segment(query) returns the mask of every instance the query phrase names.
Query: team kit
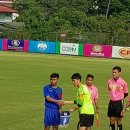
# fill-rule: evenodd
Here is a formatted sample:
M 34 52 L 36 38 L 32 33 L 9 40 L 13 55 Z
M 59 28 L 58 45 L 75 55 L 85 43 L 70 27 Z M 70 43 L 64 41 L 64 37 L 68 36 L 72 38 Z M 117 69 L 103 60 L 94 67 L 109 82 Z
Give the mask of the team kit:
M 69 121 L 69 117 L 71 112 L 78 111 L 80 117 L 76 117 L 80 120 L 77 124 L 77 130 L 91 130 L 93 125 L 94 120 L 94 116 L 95 114 L 97 118 L 97 122 L 96 125 L 98 125 L 98 116 L 99 112 L 98 99 L 98 91 L 97 87 L 93 85 L 94 77 L 94 75 L 90 74 L 89 73 L 86 77 L 86 84 L 81 83 L 81 77 L 80 73 L 76 73 L 72 74 L 71 78 L 73 86 L 78 89 L 77 90 L 77 94 L 75 96 L 76 98 L 72 100 L 68 100 L 66 101 L 62 100 L 62 89 L 58 86 L 59 74 L 57 73 L 52 73 L 50 76 L 50 82 L 49 84 L 44 86 L 43 89 L 43 93 L 45 100 L 44 121 L 44 130 L 50 130 L 51 126 L 54 130 L 58 130 L 59 125 L 67 125 Z M 128 95 L 128 86 L 126 82 L 121 77 L 121 67 L 117 66 L 116 66 L 112 68 L 112 78 L 108 80 L 109 102 L 107 116 L 108 116 L 110 120 L 110 124 L 108 127 L 109 130 L 123 130 L 122 122 L 122 118 L 125 112 L 130 105 L 130 98 L 127 99 L 129 99 L 126 104 L 124 104 L 124 100 Z M 62 110 L 62 106 L 64 105 L 68 105 L 70 104 L 75 104 L 75 107 L 64 112 Z

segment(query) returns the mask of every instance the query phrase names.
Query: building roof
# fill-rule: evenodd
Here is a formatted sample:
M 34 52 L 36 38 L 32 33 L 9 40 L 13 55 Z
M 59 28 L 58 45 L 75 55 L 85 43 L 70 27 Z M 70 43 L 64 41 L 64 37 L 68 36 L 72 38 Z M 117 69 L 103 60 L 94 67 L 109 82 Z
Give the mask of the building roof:
M 9 7 L 8 7 L 1 5 L 0 6 L 0 12 L 12 13 L 16 13 L 17 11 Z
M 0 3 L 1 6 L 3 6 L 7 7 L 12 8 L 12 4 L 6 3 L 8 4 L 4 3 Z
M 9 3 L 15 1 L 13 0 L 0 0 L 0 2 L 5 3 Z
M 24 27 L 26 25 L 22 22 L 0 22 L 0 32 L 9 31 L 13 30 L 19 27 Z
M 0 0 L 0 13 L 3 12 L 13 13 L 18 12 L 16 10 L 12 8 L 12 2 L 15 0 Z

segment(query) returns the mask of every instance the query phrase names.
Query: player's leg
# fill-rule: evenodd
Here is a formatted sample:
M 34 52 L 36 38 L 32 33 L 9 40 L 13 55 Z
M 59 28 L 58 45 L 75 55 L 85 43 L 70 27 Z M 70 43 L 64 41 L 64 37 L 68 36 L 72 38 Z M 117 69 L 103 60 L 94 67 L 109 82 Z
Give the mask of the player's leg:
M 91 130 L 91 127 L 87 127 L 87 129 L 85 130 Z
M 53 128 L 53 130 L 58 130 L 58 125 L 54 125 Z
M 91 130 L 91 127 L 80 127 L 79 130 Z
M 86 120 L 85 122 L 86 118 L 86 114 L 81 114 L 79 117 L 79 122 L 77 128 L 77 130 L 86 130 Z
M 77 129 L 78 130 L 83 130 L 81 129 L 85 130 L 89 130 L 88 129 L 87 127 L 81 127 L 79 123 L 78 122 Z
M 44 130 L 50 130 L 50 126 L 46 126 L 45 125 Z
M 44 130 L 49 130 L 51 125 L 53 125 L 53 115 L 54 117 L 53 113 L 53 109 L 47 107 L 45 108 L 44 117 Z
M 124 102 L 123 101 L 119 101 L 116 108 L 116 116 L 117 118 L 116 119 L 118 127 L 117 130 L 122 130 L 122 119 L 121 112 L 123 109 Z
M 122 130 L 122 118 L 120 117 L 121 118 L 117 118 L 117 122 L 118 128 L 117 130 Z
M 93 125 L 94 119 L 94 114 L 81 114 L 80 117 L 79 126 L 79 130 L 90 130 L 92 125 Z
M 115 117 L 110 117 L 110 130 L 115 130 Z
M 79 127 L 79 130 L 89 130 L 85 127 Z
M 109 129 L 111 130 L 115 130 L 115 117 L 114 106 L 114 102 L 112 101 L 110 101 L 108 107 L 108 117 L 110 118 L 110 122 Z
M 91 130 L 91 127 L 85 127 L 83 128 L 82 126 L 81 128 L 78 122 L 77 129 L 78 130 L 80 130 L 86 128 L 84 129 L 87 130 Z
M 54 109 L 53 114 L 54 114 L 53 121 L 53 130 L 58 130 L 58 126 L 60 123 L 60 116 L 59 109 Z

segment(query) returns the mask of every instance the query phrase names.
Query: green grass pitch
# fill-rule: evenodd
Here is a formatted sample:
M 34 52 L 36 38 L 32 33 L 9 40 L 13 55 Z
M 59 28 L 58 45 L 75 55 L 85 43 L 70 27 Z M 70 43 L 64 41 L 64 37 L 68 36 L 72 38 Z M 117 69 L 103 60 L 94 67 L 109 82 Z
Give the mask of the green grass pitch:
M 98 129 L 95 125 L 92 128 L 92 130 L 108 130 L 109 122 L 109 118 L 107 118 L 107 110 L 108 102 L 109 98 L 107 88 L 107 81 L 111 76 L 111 71 L 112 67 L 117 65 L 122 67 L 122 76 L 127 82 L 130 86 L 130 60 L 121 59 L 114 59 L 94 58 L 74 56 L 56 55 L 23 53 L 21 52 L 4 52 L 0 51 L 0 130 L 43 130 L 43 126 L 44 100 L 42 89 L 43 86 L 49 83 L 49 77 L 52 72 L 58 72 L 60 75 L 60 79 L 59 84 L 63 90 L 63 100 L 71 100 L 75 98 L 76 93 L 76 89 L 72 85 L 70 77 L 75 72 L 81 73 L 82 77 L 82 82 L 85 83 L 85 78 L 88 73 L 94 74 L 95 78 L 94 84 L 98 87 L 99 93 L 99 98 L 100 116 L 99 114 L 100 125 Z M 78 112 L 71 113 L 71 118 L 69 126 L 66 128 L 59 128 L 65 130 L 76 130 L 78 119 Z M 123 119 L 123 126 L 124 130 L 130 130 L 130 124 L 129 126 L 130 116 L 130 111 L 128 111 Z M 67 110 L 75 106 L 64 106 L 62 110 Z

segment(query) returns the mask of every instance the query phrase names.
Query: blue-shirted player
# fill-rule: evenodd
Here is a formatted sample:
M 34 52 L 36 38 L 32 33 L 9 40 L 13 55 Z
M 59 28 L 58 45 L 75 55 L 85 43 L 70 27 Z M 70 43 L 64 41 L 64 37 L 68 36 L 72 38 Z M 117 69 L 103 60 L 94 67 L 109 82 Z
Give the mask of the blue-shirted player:
M 62 89 L 59 87 L 57 85 L 59 78 L 59 74 L 55 73 L 52 73 L 50 76 L 50 84 L 45 86 L 43 89 L 44 93 L 45 101 L 45 105 L 44 120 L 44 130 L 49 130 L 51 125 L 52 127 L 53 125 L 53 130 L 58 130 L 58 126 L 60 122 L 60 118 L 61 106 L 63 105 L 62 96 Z

